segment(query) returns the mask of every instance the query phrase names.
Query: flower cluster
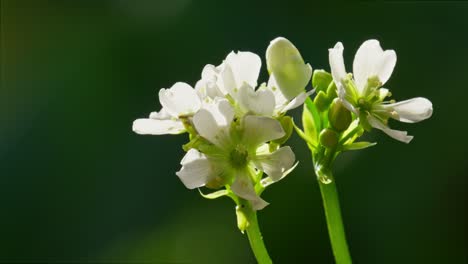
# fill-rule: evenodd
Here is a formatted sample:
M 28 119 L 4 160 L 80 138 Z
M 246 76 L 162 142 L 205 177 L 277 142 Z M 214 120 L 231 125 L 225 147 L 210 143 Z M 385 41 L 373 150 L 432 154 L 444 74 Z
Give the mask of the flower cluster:
M 159 112 L 152 112 L 148 118 L 134 120 L 133 129 L 136 133 L 153 135 L 189 133 L 190 141 L 183 147 L 187 152 L 181 162 L 182 167 L 176 174 L 187 188 L 192 189 L 204 186 L 213 189 L 223 189 L 206 197 L 216 197 L 220 194 L 247 200 L 255 211 L 265 207 L 268 203 L 260 197 L 261 192 L 270 184 L 278 181 L 288 174 L 295 166 L 295 155 L 289 146 L 281 146 L 293 131 L 291 118 L 285 115 L 287 111 L 302 105 L 311 92 L 306 92 L 305 87 L 309 82 L 313 71 L 309 64 L 305 64 L 299 52 L 291 42 L 284 38 L 277 38 L 270 43 L 266 53 L 266 61 L 270 77 L 267 83 L 257 84 L 261 66 L 260 56 L 250 52 L 231 52 L 219 66 L 206 65 L 202 71 L 201 78 L 194 87 L 182 82 L 175 83 L 171 88 L 159 90 L 159 98 L 162 108 Z
M 331 74 L 323 70 L 315 70 L 312 77 L 312 84 L 318 93 L 313 100 L 307 99 L 304 108 L 302 120 L 304 131 L 295 126 L 297 132 L 307 143 L 311 150 L 317 177 L 323 183 L 331 183 L 333 179 L 331 171 L 332 165 L 337 156 L 343 151 L 363 149 L 374 145 L 377 143 L 365 142 L 354 142 L 366 131 L 370 131 L 373 127 L 381 130 L 393 138 L 406 143 L 410 142 L 413 137 L 408 135 L 406 131 L 400 131 L 389 128 L 388 124 L 390 118 L 409 123 L 419 122 L 432 116 L 432 104 L 428 99 L 420 97 L 398 102 L 385 99 L 391 96 L 390 90 L 381 87 L 390 77 L 396 62 L 396 53 L 392 50 L 383 50 L 377 40 L 368 40 L 361 45 L 355 56 L 353 66 L 354 74 L 346 73 L 343 57 L 343 45 L 339 41 L 329 52 L 329 59 L 331 70 Z

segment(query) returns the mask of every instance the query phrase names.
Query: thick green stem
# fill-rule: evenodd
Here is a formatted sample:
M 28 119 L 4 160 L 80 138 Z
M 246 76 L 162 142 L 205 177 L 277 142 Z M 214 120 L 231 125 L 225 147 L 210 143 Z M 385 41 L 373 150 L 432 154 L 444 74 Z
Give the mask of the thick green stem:
M 255 256 L 259 264 L 271 264 L 272 262 L 270 258 L 266 248 L 259 228 L 256 211 L 252 210 L 249 215 L 249 224 L 246 230 L 250 245 Z
M 331 183 L 325 184 L 319 181 L 318 182 L 320 188 L 323 201 L 324 209 L 326 217 L 328 230 L 334 256 L 337 264 L 350 264 L 352 263 L 346 240 L 343 222 L 342 219 L 339 202 L 338 195 L 335 182 L 331 176 L 328 177 L 332 179 Z

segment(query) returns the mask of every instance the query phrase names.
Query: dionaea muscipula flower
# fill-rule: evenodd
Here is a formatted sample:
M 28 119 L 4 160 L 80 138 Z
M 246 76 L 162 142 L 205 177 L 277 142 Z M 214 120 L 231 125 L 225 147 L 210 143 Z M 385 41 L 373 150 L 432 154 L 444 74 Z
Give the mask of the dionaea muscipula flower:
M 133 124 L 133 131 L 139 134 L 149 134 L 153 135 L 172 134 L 179 134 L 186 131 L 184 124 L 184 122 L 199 110 L 202 104 L 200 98 L 191 86 L 182 82 L 177 82 L 169 89 L 161 89 L 159 92 L 159 98 L 162 108 L 159 112 L 152 112 L 148 118 L 140 119 L 135 120 Z
M 343 46 L 340 41 L 331 49 L 329 49 L 329 60 L 333 79 L 337 87 L 339 98 L 348 109 L 356 114 L 364 128 L 369 129 L 373 127 L 381 130 L 391 137 L 403 142 L 408 143 L 414 138 L 408 135 L 406 131 L 400 131 L 389 128 L 388 123 L 389 117 L 403 122 L 410 123 L 418 122 L 429 118 L 432 114 L 432 103 L 426 98 L 419 97 L 399 102 L 384 99 L 391 96 L 391 94 L 388 89 L 381 87 L 390 78 L 396 63 L 396 53 L 392 50 L 383 50 L 377 40 L 367 40 L 361 45 L 356 53 L 353 64 L 353 74 L 347 74 L 344 63 L 343 54 Z
M 296 48 L 287 39 L 279 38 L 271 42 L 267 52 L 267 61 L 270 66 L 270 81 L 257 87 L 257 83 L 261 67 L 261 58 L 252 52 L 230 52 L 220 65 L 216 66 L 209 64 L 204 67 L 200 79 L 193 88 L 186 83 L 176 83 L 169 89 L 160 89 L 159 98 L 162 108 L 159 112 L 154 112 L 147 118 L 134 120 L 133 129 L 136 133 L 157 135 L 164 134 L 177 134 L 185 132 L 190 133 L 190 141 L 183 147 L 187 152 L 181 162 L 182 168 L 176 173 L 187 188 L 192 189 L 204 186 L 213 189 L 226 188 L 206 196 L 231 195 L 250 201 L 253 209 L 260 210 L 268 204 L 258 196 L 269 185 L 283 178 L 294 168 L 295 157 L 290 147 L 280 147 L 292 133 L 291 117 L 284 116 L 286 111 L 301 105 L 310 93 L 306 93 L 305 88 L 310 79 L 311 67 L 305 63 Z M 283 63 L 289 68 L 285 73 L 278 66 Z M 302 71 L 297 75 L 296 70 Z
M 273 118 L 251 115 L 246 115 L 239 119 L 235 119 L 235 112 L 228 100 L 217 98 L 212 104 L 208 104 L 193 116 L 193 126 L 201 138 L 197 140 L 196 147 L 189 150 L 181 162 L 182 168 L 176 173 L 188 189 L 192 189 L 204 186 L 212 188 L 219 188 L 226 185 L 238 196 L 247 200 L 251 201 L 253 209 L 260 210 L 268 204 L 257 194 L 256 189 L 262 178 L 261 172 L 265 172 L 272 181 L 277 181 L 284 177 L 294 165 L 295 157 L 290 147 L 281 147 L 271 153 L 266 142 L 283 137 L 285 133 L 280 123 Z

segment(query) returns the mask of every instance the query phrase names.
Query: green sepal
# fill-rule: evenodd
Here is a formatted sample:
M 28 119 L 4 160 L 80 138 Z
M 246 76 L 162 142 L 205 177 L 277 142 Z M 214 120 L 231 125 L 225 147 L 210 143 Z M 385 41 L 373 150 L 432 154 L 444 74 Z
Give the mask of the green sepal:
M 364 133 L 364 129 L 363 128 L 360 124 L 358 119 L 355 119 L 349 126 L 347 130 L 343 132 L 339 143 L 341 145 L 345 145 L 353 143 L 354 141 Z
M 359 114 L 359 122 L 361 126 L 362 126 L 365 131 L 370 132 L 372 130 L 372 126 L 370 124 L 367 119 L 367 112 L 361 111 Z
M 230 196 L 229 191 L 225 189 L 213 192 L 208 194 L 204 194 L 200 189 L 199 187 L 198 190 L 201 196 L 207 199 L 216 199 L 220 197 L 226 196 Z
M 182 146 L 183 150 L 187 152 L 191 149 L 193 148 L 197 148 L 202 142 L 203 141 L 201 137 L 198 135 L 197 135 L 193 137 L 191 133 L 190 141 Z
M 306 137 L 308 142 L 315 146 L 319 145 L 318 144 L 318 137 L 320 132 L 322 128 L 321 125 L 321 121 L 320 114 L 317 108 L 310 98 L 307 98 L 304 105 L 302 118 L 302 122 L 304 129 L 305 139 Z
M 326 92 L 331 82 L 333 82 L 333 79 L 331 74 L 322 69 L 318 70 L 314 70 L 312 78 L 312 86 L 316 89 L 317 93 L 321 91 Z
M 293 124 L 294 126 L 294 128 L 297 134 L 308 144 L 310 150 L 311 149 L 316 149 L 317 147 L 317 143 L 313 143 L 313 140 L 304 133 L 297 125 Z
M 349 144 L 343 146 L 342 149 L 343 151 L 356 150 L 364 149 L 370 147 L 374 146 L 378 143 L 374 142 L 367 142 L 363 141 L 361 142 L 356 142 Z

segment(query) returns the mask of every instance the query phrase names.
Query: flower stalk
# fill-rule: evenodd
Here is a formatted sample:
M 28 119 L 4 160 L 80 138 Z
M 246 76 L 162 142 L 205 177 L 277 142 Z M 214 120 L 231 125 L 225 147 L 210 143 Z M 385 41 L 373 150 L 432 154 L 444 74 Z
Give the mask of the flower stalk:
M 238 212 L 238 215 L 240 210 L 247 218 L 248 223 L 246 229 L 245 229 L 248 237 L 249 243 L 256 259 L 259 264 L 271 264 L 272 262 L 265 245 L 263 239 L 258 222 L 256 210 L 253 209 L 249 202 L 243 199 L 239 199 L 239 202 L 236 209 Z
M 319 181 L 320 190 L 323 201 L 324 210 L 326 217 L 328 230 L 334 257 L 337 264 L 348 264 L 352 263 L 351 258 L 346 240 L 345 232 L 342 218 L 341 214 L 340 207 L 336 185 L 331 175 L 329 175 L 326 177 L 332 180 L 328 185 Z
M 336 184 L 333 176 L 331 172 L 331 168 L 326 165 L 323 166 L 319 165 L 316 170 L 318 181 L 323 202 L 323 205 L 326 218 L 328 231 L 334 257 L 337 264 L 348 264 L 352 263 L 346 239 L 344 226 L 341 214 L 341 212 Z M 331 158 L 327 155 L 324 158 L 326 159 L 325 163 Z M 335 155 L 332 152 L 331 155 Z M 326 178 L 326 181 L 322 180 Z

